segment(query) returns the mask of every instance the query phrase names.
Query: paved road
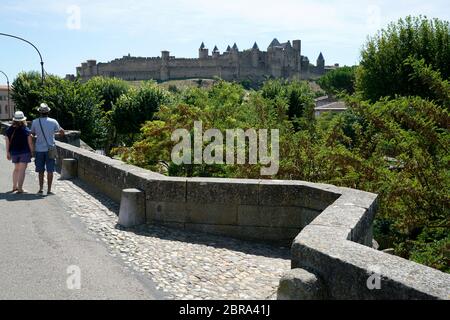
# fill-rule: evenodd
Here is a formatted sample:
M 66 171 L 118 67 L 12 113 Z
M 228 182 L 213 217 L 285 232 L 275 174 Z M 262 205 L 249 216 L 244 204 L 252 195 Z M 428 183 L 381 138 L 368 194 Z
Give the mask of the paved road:
M 25 188 L 31 193 L 22 195 L 6 193 L 11 187 L 12 164 L 6 160 L 4 138 L 0 135 L 0 299 L 162 299 L 163 297 L 155 288 L 153 283 L 130 270 L 118 259 L 111 256 L 105 246 L 86 230 L 85 226 L 75 217 L 71 217 L 70 209 L 64 207 L 57 196 L 44 197 L 34 194 L 37 190 L 37 182 L 33 176 L 27 174 Z M 81 290 L 68 289 L 67 280 L 72 275 L 68 274 L 69 266 L 77 266 L 81 272 Z M 72 285 L 78 283 L 69 281 Z

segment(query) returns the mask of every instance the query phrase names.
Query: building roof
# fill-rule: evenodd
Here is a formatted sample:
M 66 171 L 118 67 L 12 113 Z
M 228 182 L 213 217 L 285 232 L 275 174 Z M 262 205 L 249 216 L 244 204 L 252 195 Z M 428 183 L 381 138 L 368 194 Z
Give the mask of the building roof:
M 270 44 L 268 48 L 272 48 L 278 46 L 280 46 L 281 45 L 279 41 L 275 38 L 274 38 Z
M 200 48 L 201 49 L 205 49 L 205 45 L 204 42 L 202 42 Z
M 344 111 L 348 109 L 344 102 L 342 101 L 336 101 L 338 102 L 334 102 L 318 107 L 317 107 L 313 110 L 318 111 Z
M 0 85 L 0 90 L 8 90 L 8 86 L 6 85 Z M 10 85 L 10 89 L 11 91 L 11 87 Z
M 216 45 L 213 50 L 213 52 L 219 52 L 219 50 Z
M 282 42 L 281 47 L 283 47 L 283 49 L 290 48 L 292 48 L 291 42 L 289 40 L 285 43 L 283 43 Z
M 318 60 L 324 61 L 324 58 L 322 53 L 321 51 L 318 57 Z
M 228 45 L 226 50 L 227 52 L 231 51 L 231 47 Z
M 238 50 L 237 44 L 235 42 L 232 48 L 235 50 Z
M 255 42 L 253 46 L 253 49 L 259 49 L 259 48 L 256 42 Z

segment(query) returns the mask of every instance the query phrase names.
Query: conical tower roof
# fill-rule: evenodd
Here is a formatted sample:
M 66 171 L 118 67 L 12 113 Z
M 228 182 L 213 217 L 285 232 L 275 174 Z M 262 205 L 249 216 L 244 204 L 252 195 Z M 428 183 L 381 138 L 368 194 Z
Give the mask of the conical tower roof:
M 232 49 L 237 50 L 239 50 L 236 43 L 235 42 L 232 48 Z
M 205 47 L 204 41 L 203 43 L 202 41 L 200 48 L 200 49 L 204 49 Z
M 322 52 L 320 52 L 320 53 L 317 60 L 324 61 L 324 58 Z
M 274 47 L 279 46 L 281 45 L 279 41 L 278 41 L 275 37 L 269 46 L 269 48 L 270 48 Z
M 253 50 L 254 49 L 258 50 L 259 48 L 256 42 L 255 42 L 253 46 Z

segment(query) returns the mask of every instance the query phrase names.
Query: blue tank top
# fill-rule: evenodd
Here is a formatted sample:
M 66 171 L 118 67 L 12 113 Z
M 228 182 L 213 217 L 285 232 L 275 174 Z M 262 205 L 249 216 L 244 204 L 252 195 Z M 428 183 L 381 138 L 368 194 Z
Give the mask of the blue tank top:
M 30 153 L 31 151 L 28 144 L 28 138 L 31 132 L 28 128 L 24 126 L 20 127 L 14 127 L 12 126 L 7 129 L 6 134 L 10 142 L 10 153 L 13 155 L 17 155 L 26 153 Z

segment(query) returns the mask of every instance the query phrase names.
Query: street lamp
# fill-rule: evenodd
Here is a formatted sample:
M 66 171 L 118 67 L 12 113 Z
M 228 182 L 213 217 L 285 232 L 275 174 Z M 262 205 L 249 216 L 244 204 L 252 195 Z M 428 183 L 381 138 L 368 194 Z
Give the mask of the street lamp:
M 41 53 L 40 52 L 34 44 L 27 40 L 20 37 L 4 33 L 0 33 L 1 36 L 5 36 L 17 39 L 25 42 L 31 45 L 37 52 L 39 54 L 41 67 L 41 83 L 43 86 L 44 80 L 44 64 Z
M 10 100 L 10 86 L 9 79 L 6 73 L 1 70 L 0 69 L 0 73 L 1 73 L 6 77 L 7 81 L 7 101 L 9 102 L 7 102 L 9 117 L 11 117 Z

